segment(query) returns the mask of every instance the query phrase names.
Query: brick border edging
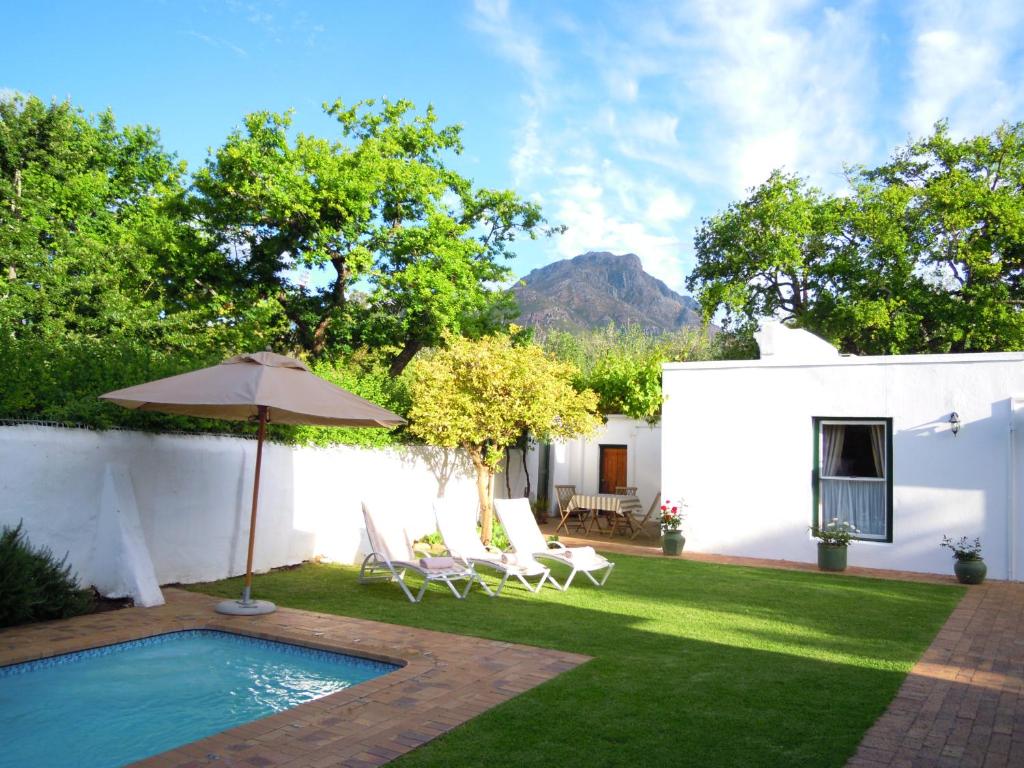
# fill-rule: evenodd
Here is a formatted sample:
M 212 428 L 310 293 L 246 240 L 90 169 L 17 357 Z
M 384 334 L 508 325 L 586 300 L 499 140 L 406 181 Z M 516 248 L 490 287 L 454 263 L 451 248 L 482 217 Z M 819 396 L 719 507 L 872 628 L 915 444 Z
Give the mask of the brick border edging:
M 282 608 L 270 615 L 255 617 L 226 617 L 212 612 L 218 599 L 174 589 L 164 589 L 167 604 L 157 608 L 130 608 L 0 631 L 0 666 L 179 630 L 215 629 L 403 664 L 400 669 L 320 699 L 230 729 L 140 761 L 137 765 L 153 768 L 198 768 L 205 765 L 226 768 L 319 768 L 343 765 L 355 768 L 380 765 L 464 723 L 487 710 L 591 659 L 583 655 L 346 617 Z

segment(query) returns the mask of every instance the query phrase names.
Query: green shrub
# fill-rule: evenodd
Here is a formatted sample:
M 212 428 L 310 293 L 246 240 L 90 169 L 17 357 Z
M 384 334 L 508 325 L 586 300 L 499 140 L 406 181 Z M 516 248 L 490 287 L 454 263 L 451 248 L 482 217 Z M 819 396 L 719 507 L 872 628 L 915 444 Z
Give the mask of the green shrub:
M 66 562 L 67 556 L 58 561 L 48 548 L 32 548 L 22 530 L 22 522 L 14 527 L 4 526 L 0 534 L 0 627 L 73 616 L 88 612 L 92 607 L 92 591 L 80 589 L 75 576 Z

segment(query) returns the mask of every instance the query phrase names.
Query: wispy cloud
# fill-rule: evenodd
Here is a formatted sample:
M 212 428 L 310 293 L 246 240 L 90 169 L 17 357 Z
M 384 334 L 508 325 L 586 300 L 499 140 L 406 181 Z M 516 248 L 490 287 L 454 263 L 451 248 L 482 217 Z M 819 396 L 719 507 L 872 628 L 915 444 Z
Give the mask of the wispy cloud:
M 912 89 L 903 117 L 904 126 L 915 136 L 927 134 L 936 120 L 949 117 L 951 130 L 960 135 L 976 134 L 991 131 L 1000 121 L 1020 115 L 1024 104 L 1024 83 L 1020 76 L 1024 63 L 1022 40 L 1024 21 L 1024 6 L 1017 0 L 984 3 L 947 0 L 943 2 L 916 2 L 909 11 L 912 39 L 909 60 L 909 72 Z
M 248 58 L 248 52 L 243 48 L 222 38 L 215 37 L 193 30 L 189 30 L 187 34 L 196 39 L 211 47 L 221 49 L 225 49 L 230 51 L 240 58 Z
M 476 0 L 472 26 L 521 72 L 522 123 L 509 166 L 518 189 L 542 201 L 550 219 L 569 225 L 569 232 L 550 244 L 549 257 L 558 258 L 595 248 L 636 251 L 647 269 L 678 289 L 692 262 L 692 238 L 699 217 L 711 215 L 780 168 L 806 176 L 829 192 L 845 191 L 843 165 L 880 163 L 905 136 L 926 134 L 935 120 L 946 115 L 961 132 L 988 132 L 1002 119 L 1019 119 L 1024 106 L 1024 45 L 1024 5 L 1017 0 L 996 0 L 986 5 L 969 0 L 920 1 L 905 12 L 870 0 L 689 0 L 609 3 L 592 14 L 542 13 L 502 0 Z

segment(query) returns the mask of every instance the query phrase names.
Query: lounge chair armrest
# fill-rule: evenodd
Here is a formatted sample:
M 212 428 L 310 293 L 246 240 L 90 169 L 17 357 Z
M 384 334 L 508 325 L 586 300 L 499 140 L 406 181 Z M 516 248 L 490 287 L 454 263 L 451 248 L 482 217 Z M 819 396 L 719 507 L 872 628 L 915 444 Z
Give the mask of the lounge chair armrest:
M 487 552 L 494 554 L 504 554 L 501 549 L 492 545 L 486 545 L 485 548 Z

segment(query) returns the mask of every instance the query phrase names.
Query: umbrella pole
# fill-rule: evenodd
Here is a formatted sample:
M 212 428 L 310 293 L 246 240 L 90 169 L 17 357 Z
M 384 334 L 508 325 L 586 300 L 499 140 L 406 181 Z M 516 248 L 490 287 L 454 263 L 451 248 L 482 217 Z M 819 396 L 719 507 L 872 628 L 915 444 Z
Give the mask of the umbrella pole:
M 250 603 L 253 570 L 254 547 L 262 456 L 267 418 L 267 406 L 258 406 L 259 416 L 258 439 L 254 474 L 254 478 L 246 572 L 242 599 L 243 603 Z

